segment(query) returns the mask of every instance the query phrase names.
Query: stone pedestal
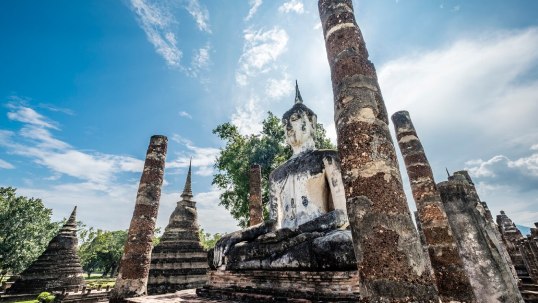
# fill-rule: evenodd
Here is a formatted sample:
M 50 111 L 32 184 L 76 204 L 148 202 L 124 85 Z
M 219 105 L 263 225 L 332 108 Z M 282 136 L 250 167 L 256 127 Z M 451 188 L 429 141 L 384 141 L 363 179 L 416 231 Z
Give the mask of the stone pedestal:
M 128 233 L 128 237 L 120 265 L 119 273 L 113 290 L 111 291 L 110 302 L 125 302 L 125 298 L 136 297 L 145 295 L 150 267 L 152 245 L 161 192 L 167 147 L 167 137 L 155 135 L 151 137 L 137 195 L 135 207 Z

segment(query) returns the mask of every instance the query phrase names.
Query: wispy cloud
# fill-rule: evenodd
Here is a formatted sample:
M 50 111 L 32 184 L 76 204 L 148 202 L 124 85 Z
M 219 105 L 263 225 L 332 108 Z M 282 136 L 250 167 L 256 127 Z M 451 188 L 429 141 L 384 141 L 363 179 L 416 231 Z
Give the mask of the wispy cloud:
M 409 111 L 435 171 L 441 175 L 447 165 L 451 170 L 468 169 L 478 187 L 480 197 L 489 204 L 491 210 L 495 213 L 502 209 L 514 214 L 513 218 L 517 223 L 526 224 L 531 220 L 524 213 L 538 213 L 536 193 L 538 158 L 536 150 L 522 155 L 522 150 L 538 142 L 538 128 L 535 121 L 538 110 L 536 95 L 538 88 L 535 71 L 538 66 L 538 27 L 524 30 L 487 32 L 475 37 L 462 38 L 441 48 L 417 52 L 386 63 L 379 70 L 379 79 L 389 114 L 404 109 Z
M 304 13 L 304 6 L 301 0 L 292 0 L 288 1 L 283 4 L 278 8 L 279 12 L 286 13 L 294 12 L 298 14 L 300 14 Z
M 245 86 L 248 82 L 248 78 L 254 76 L 259 73 L 263 73 L 271 70 L 271 63 L 274 63 L 286 50 L 287 43 L 289 38 L 285 30 L 279 27 L 275 27 L 267 31 L 261 30 L 246 29 L 244 32 L 244 37 L 245 43 L 243 48 L 243 52 L 239 60 L 239 68 L 236 74 L 236 82 L 240 85 Z
M 160 7 L 155 3 L 152 3 L 146 0 L 131 0 L 131 5 L 138 17 L 140 25 L 145 32 L 150 43 L 152 43 L 155 48 L 157 53 L 161 55 L 169 66 L 174 67 L 179 67 L 182 54 L 181 50 L 178 47 L 175 35 L 172 30 L 171 25 L 175 23 L 175 19 L 173 17 L 167 10 Z
M 294 90 L 293 82 L 290 78 L 288 73 L 284 72 L 282 79 L 277 79 L 271 78 L 267 80 L 267 84 L 265 92 L 267 96 L 273 99 L 278 99 L 290 94 Z
M 58 128 L 55 122 L 51 121 L 31 108 L 19 105 L 12 103 L 8 103 L 7 107 L 11 110 L 7 115 L 10 120 L 16 121 L 29 124 L 35 126 L 47 129 L 47 128 L 54 129 L 58 129 Z
M 249 0 L 250 9 L 246 17 L 245 16 L 245 21 L 249 21 L 256 13 L 259 7 L 262 5 L 263 1 L 264 0 Z
M 513 138 L 515 132 L 525 134 L 532 130 L 537 131 L 534 114 L 538 112 L 536 97 L 538 82 L 531 77 L 524 81 L 520 80 L 538 66 L 538 28 L 532 28 L 524 31 L 507 31 L 482 34 L 480 38 L 458 40 L 447 48 L 426 52 L 388 62 L 380 68 L 379 78 L 389 112 L 406 109 L 430 125 L 440 128 L 466 121 L 467 132 L 471 131 L 494 136 L 499 140 Z
M 194 19 L 196 23 L 199 30 L 209 33 L 211 33 L 211 30 L 209 24 L 209 13 L 206 7 L 204 7 L 200 4 L 199 0 L 189 0 L 187 5 L 186 8 L 187 10 L 191 15 Z
M 184 56 L 184 52 L 180 49 L 177 37 L 178 26 L 179 22 L 174 18 L 174 10 L 175 6 L 166 1 L 162 2 L 151 0 L 131 0 L 131 6 L 137 17 L 138 22 L 145 33 L 150 43 L 154 46 L 155 50 L 165 61 L 169 67 L 180 70 L 192 77 L 198 77 L 201 71 L 208 68 L 210 61 L 210 50 L 211 48 L 209 43 L 193 52 L 192 58 L 190 64 L 181 63 Z M 207 9 L 197 0 L 190 0 L 186 3 L 185 8 L 192 16 L 199 30 L 207 33 L 211 33 L 209 25 L 209 14 Z
M 76 149 L 69 144 L 54 137 L 49 129 L 60 130 L 58 123 L 45 117 L 31 108 L 23 105 L 11 105 L 7 115 L 10 120 L 22 122 L 24 124 L 17 133 L 9 132 L 4 131 L 0 137 L 0 145 L 6 148 L 10 153 L 29 158 L 37 164 L 46 167 L 56 174 L 71 176 L 82 181 L 104 186 L 110 185 L 114 181 L 116 172 L 137 172 L 142 170 L 143 161 L 127 156 L 110 155 L 96 152 L 92 153 L 84 152 Z
M 194 77 L 198 76 L 202 70 L 206 70 L 209 66 L 211 62 L 210 56 L 211 46 L 209 43 L 207 45 L 201 48 L 196 50 L 192 58 L 192 61 L 190 67 L 186 68 L 188 74 Z
M 236 107 L 236 111 L 232 115 L 231 119 L 231 123 L 235 125 L 240 133 L 244 135 L 247 135 L 259 133 L 262 129 L 262 124 L 263 116 L 262 116 L 265 112 L 261 110 L 260 101 L 258 95 L 252 94 L 248 100 L 248 102 L 240 106 Z
M 213 174 L 213 166 L 220 151 L 219 149 L 210 147 L 200 147 L 195 145 L 191 140 L 185 138 L 175 133 L 170 139 L 181 144 L 187 148 L 188 152 L 178 154 L 176 158 L 170 161 L 166 164 L 168 168 L 187 168 L 192 158 L 192 167 L 197 168 L 193 173 L 203 176 L 209 176 Z
M 15 166 L 8 162 L 4 160 L 0 159 L 0 168 L 5 169 L 14 169 L 15 167 Z
M 187 118 L 192 119 L 192 117 L 188 112 L 184 111 L 180 111 L 179 114 L 179 116 Z

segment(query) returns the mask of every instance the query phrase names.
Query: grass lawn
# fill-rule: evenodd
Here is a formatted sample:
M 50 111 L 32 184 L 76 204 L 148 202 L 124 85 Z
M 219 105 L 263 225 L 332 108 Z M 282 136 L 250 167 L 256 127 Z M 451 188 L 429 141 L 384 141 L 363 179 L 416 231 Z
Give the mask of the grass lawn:
M 105 278 L 101 277 L 103 275 L 99 273 L 94 273 L 96 274 L 92 274 L 88 279 L 87 273 L 84 277 L 87 284 L 87 287 L 91 288 L 95 288 L 99 285 L 100 285 L 104 288 L 107 286 L 113 287 L 115 283 L 115 276 L 114 278 L 106 277 Z

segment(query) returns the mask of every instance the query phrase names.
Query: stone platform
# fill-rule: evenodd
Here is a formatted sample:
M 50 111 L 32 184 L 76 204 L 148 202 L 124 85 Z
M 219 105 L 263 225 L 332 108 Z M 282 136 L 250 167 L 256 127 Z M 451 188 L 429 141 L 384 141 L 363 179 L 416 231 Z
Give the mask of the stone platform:
M 168 294 L 149 296 L 134 298 L 127 299 L 126 301 L 130 303 L 176 303 L 180 302 L 199 303 L 229 302 L 229 301 L 216 300 L 199 297 L 196 294 L 196 289 L 185 289 L 187 290 L 176 291 L 178 292 Z
M 200 296 L 225 300 L 238 301 L 263 302 L 277 301 L 284 302 L 306 302 L 315 301 L 338 302 L 357 302 L 359 297 L 358 271 L 319 271 L 315 272 L 309 271 L 227 271 L 215 270 L 209 272 L 209 286 L 196 290 Z

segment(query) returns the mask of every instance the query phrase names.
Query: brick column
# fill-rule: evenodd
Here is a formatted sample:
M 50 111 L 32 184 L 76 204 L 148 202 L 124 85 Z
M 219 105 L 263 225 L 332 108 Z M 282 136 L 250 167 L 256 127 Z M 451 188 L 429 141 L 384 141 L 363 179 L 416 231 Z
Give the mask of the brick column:
M 249 227 L 263 222 L 262 194 L 261 181 L 261 166 L 257 164 L 253 164 L 250 169 L 249 182 L 249 190 L 250 188 L 249 197 L 249 214 L 250 220 Z
M 374 66 L 368 59 L 368 55 L 362 35 L 355 19 L 351 0 L 319 0 L 318 4 L 331 73 L 334 98 L 334 115 L 349 218 L 358 265 L 361 283 L 361 296 L 372 302 L 438 302 L 438 296 L 409 210 L 403 189 L 394 146 L 389 131 L 387 114 L 378 83 Z
M 421 227 L 425 242 L 427 246 L 440 297 L 443 302 L 476 302 L 471 284 L 466 272 L 444 208 L 434 180 L 433 173 L 415 129 L 407 111 L 399 111 L 392 115 L 392 120 L 394 124 L 397 139 L 406 167 L 413 195 L 417 208 L 417 222 Z
M 146 294 L 147 284 L 151 258 L 151 252 L 153 247 L 152 242 L 158 210 L 164 171 L 167 148 L 167 137 L 158 135 L 151 137 L 145 160 L 144 169 L 141 177 L 133 216 L 129 227 L 127 243 L 125 244 L 124 251 L 121 261 L 119 273 L 114 288 L 111 293 L 110 302 L 125 302 L 124 298 L 138 297 Z

